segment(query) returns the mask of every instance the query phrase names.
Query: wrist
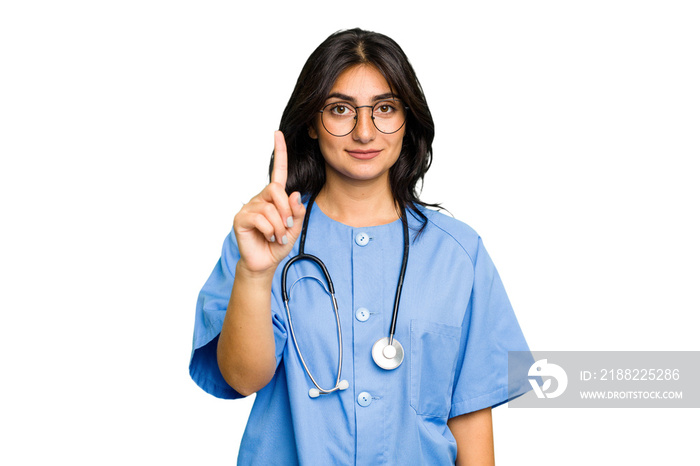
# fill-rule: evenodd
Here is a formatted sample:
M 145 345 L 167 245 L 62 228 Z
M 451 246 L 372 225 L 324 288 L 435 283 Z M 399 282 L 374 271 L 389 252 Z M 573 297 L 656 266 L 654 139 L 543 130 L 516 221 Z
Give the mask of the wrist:
M 241 279 L 255 283 L 258 283 L 266 285 L 271 285 L 277 267 L 273 267 L 262 270 L 253 270 L 248 267 L 243 260 L 239 260 L 236 266 L 236 270 L 235 275 L 236 279 Z

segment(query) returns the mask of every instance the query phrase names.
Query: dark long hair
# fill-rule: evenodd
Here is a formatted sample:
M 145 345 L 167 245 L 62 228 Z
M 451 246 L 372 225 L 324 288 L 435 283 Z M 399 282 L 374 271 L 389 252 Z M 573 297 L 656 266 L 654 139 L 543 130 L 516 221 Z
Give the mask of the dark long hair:
M 317 140 L 310 137 L 308 130 L 325 102 L 332 87 L 341 73 L 354 65 L 366 64 L 375 66 L 387 81 L 394 94 L 408 106 L 405 135 L 400 156 L 389 172 L 391 191 L 400 209 L 410 208 L 425 224 L 426 220 L 423 214 L 415 208 L 415 204 L 439 207 L 435 204 L 420 202 L 417 185 L 423 179 L 432 162 L 432 143 L 434 136 L 434 123 L 421 86 L 414 71 L 405 54 L 397 43 L 385 35 L 355 28 L 336 32 L 319 45 L 305 63 L 281 119 L 280 129 L 284 134 L 288 151 L 288 176 L 286 190 L 289 195 L 296 190 L 303 194 L 313 195 L 318 193 L 326 181 L 325 163 Z M 271 159 L 269 172 L 271 177 L 273 163 Z

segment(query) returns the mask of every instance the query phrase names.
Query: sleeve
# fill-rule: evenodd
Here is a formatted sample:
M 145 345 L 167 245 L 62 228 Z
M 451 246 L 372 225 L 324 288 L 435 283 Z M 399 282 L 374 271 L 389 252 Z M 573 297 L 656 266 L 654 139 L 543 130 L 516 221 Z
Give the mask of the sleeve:
M 474 276 L 469 304 L 463 321 L 461 341 L 462 349 L 457 362 L 450 414 L 450 418 L 466 413 L 500 405 L 527 392 L 531 387 L 527 379 L 527 360 L 533 361 L 528 346 L 516 318 L 498 273 L 479 237 L 476 250 L 473 256 Z M 524 357 L 519 357 L 517 367 L 511 367 L 511 372 L 517 373 L 516 378 L 511 374 L 509 385 L 509 352 L 526 352 Z
M 200 292 L 197 302 L 191 355 L 189 367 L 190 376 L 198 386 L 210 394 L 219 398 L 230 399 L 243 397 L 229 386 L 223 377 L 219 369 L 217 359 L 217 345 L 231 293 L 234 280 L 235 269 L 240 256 L 234 233 L 231 231 L 224 242 L 220 259 Z M 277 364 L 279 364 L 286 341 L 286 331 L 284 322 L 280 314 L 273 310 L 271 314 L 275 341 Z M 275 303 L 274 296 L 271 301 Z

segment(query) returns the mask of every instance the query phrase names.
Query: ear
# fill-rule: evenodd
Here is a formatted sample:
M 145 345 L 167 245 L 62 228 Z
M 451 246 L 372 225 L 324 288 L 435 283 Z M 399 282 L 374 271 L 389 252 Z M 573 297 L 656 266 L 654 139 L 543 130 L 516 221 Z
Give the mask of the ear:
M 309 125 L 308 128 L 308 132 L 309 136 L 313 139 L 318 139 L 318 134 L 314 126 L 313 125 Z

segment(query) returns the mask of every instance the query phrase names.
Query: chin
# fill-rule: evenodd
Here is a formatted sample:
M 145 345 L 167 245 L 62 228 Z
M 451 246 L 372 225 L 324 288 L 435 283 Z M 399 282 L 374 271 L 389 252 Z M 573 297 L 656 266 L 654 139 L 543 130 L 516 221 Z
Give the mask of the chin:
M 344 177 L 350 179 L 357 181 L 367 182 L 384 178 L 388 178 L 388 170 L 384 171 L 370 168 L 371 167 L 365 167 L 368 169 L 360 169 L 348 170 L 344 172 L 341 172 Z

